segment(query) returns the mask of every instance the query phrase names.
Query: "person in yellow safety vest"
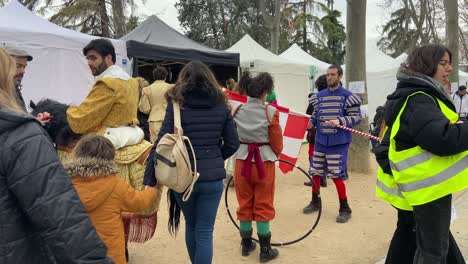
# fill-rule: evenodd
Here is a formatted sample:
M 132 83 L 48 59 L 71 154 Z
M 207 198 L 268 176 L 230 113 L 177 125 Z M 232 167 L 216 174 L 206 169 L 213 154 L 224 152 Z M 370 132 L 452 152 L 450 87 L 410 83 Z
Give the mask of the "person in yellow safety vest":
M 446 89 L 450 87 L 448 76 L 453 70 L 451 63 L 452 54 L 449 49 L 441 45 L 426 45 L 413 50 L 408 57 L 406 63 L 401 66 L 397 74 L 398 83 L 395 92 L 387 97 L 384 120 L 386 127 L 382 142 L 373 150 L 379 164 L 376 192 L 377 196 L 394 206 L 398 211 L 398 223 L 388 253 L 386 264 L 400 263 L 439 264 L 466 263 L 450 231 L 452 193 L 465 189 L 468 185 L 468 129 L 468 125 L 458 120 L 454 105 Z M 414 228 L 414 234 L 410 233 Z

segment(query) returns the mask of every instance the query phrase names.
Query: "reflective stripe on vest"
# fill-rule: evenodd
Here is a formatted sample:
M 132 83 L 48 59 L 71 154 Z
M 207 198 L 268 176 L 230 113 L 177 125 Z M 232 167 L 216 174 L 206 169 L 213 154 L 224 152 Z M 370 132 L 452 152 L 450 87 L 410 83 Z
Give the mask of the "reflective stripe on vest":
M 376 186 L 376 195 L 381 199 L 399 209 L 404 210 L 411 211 L 414 209 L 409 204 L 399 189 L 398 185 L 396 183 L 393 178 L 393 176 L 383 172 L 379 165 L 378 170 Z
M 376 185 L 376 196 L 395 207 L 402 210 L 412 211 L 413 209 L 406 200 L 404 196 L 401 192 L 399 188 L 392 175 L 386 174 L 379 165 L 378 167 Z M 388 127 L 385 127 L 383 135 L 387 134 Z
M 468 151 L 463 152 L 455 155 L 441 157 L 427 151 L 418 146 L 408 149 L 400 151 L 396 151 L 396 143 L 394 137 L 398 133 L 400 126 L 400 119 L 410 97 L 416 94 L 423 94 L 428 96 L 434 100 L 450 123 L 456 123 L 458 120 L 458 115 L 445 105 L 442 101 L 423 92 L 417 92 L 407 97 L 391 129 L 389 155 L 390 164 L 392 171 L 394 181 L 397 183 L 399 191 L 402 193 L 409 205 L 413 206 L 424 204 L 468 187 Z

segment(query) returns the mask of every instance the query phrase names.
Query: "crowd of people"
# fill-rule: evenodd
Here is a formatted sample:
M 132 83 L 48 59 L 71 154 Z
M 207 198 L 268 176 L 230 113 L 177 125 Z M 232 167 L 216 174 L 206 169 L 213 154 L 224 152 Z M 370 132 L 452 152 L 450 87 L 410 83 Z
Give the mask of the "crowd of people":
M 182 69 L 175 84 L 167 83 L 168 70 L 158 65 L 153 72 L 155 81 L 151 85 L 142 78 L 133 78 L 115 64 L 115 50 L 109 40 L 95 39 L 82 50 L 96 79 L 87 97 L 78 105 L 70 106 L 66 112 L 66 119 L 73 133 L 81 135 L 73 150 L 73 159 L 66 161 L 60 160 L 48 135 L 41 127 L 53 122 L 54 116 L 47 112 L 29 115 L 22 95 L 21 83 L 28 62 L 34 59 L 28 53 L 15 47 L 0 48 L 0 198 L 0 228 L 1 263 L 126 263 L 128 258 L 122 213 L 140 211 L 149 207 L 157 200 L 158 186 L 155 173 L 155 150 L 163 135 L 174 132 L 174 102 L 181 106 L 181 128 L 194 146 L 190 156 L 196 156 L 199 178 L 189 199 L 185 202 L 181 193 L 168 189 L 169 213 L 169 230 L 173 235 L 179 230 L 181 212 L 185 220 L 185 241 L 190 261 L 196 264 L 211 264 L 213 256 L 213 232 L 226 174 L 233 174 L 238 204 L 237 219 L 240 223 L 240 255 L 249 256 L 257 247 L 254 238 L 252 221 L 256 223 L 260 262 L 269 262 L 279 257 L 279 251 L 271 246 L 270 222 L 275 218 L 275 162 L 284 147 L 273 77 L 267 72 L 252 75 L 245 71 L 238 82 L 228 79 L 224 88 L 247 96 L 247 102 L 233 108 L 209 66 L 197 61 L 188 62 Z M 465 173 L 468 139 L 462 136 L 468 128 L 464 123 L 467 111 L 465 85 L 450 95 L 448 76 L 452 71 L 450 50 L 441 45 L 425 45 L 414 50 L 397 73 L 398 85 L 374 120 L 373 132 L 383 139 L 372 143 L 379 167 L 377 178 L 377 195 L 397 209 L 398 223 L 388 251 L 386 264 L 451 264 L 466 263 L 450 231 L 452 193 L 465 189 L 468 183 Z M 361 98 L 343 87 L 341 80 L 343 72 L 340 66 L 330 66 L 316 81 L 317 93 L 310 94 L 307 112 L 311 117 L 307 132 L 311 181 L 304 184 L 311 187 L 312 199 L 303 210 L 304 215 L 320 211 L 320 187 L 327 187 L 326 180 L 331 178 L 337 190 L 339 206 L 336 223 L 348 223 L 352 215 L 346 189 L 348 150 L 351 143 L 351 132 L 339 129 L 338 125 L 352 127 L 361 122 Z M 142 182 L 147 188 L 139 191 L 127 180 L 119 178 L 120 172 L 114 161 L 117 151 L 140 143 L 147 138 L 152 144 Z

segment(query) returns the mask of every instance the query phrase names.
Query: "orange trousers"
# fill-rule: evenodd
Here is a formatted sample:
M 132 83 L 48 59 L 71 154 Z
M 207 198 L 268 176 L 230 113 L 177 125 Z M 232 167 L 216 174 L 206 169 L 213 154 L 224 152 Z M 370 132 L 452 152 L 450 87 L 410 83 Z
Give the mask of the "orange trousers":
M 241 221 L 250 221 L 263 222 L 272 220 L 275 216 L 274 200 L 275 184 L 275 166 L 274 162 L 268 161 L 264 162 L 265 175 L 264 179 L 259 177 L 255 163 L 253 161 L 252 166 L 251 177 L 247 178 L 241 174 L 242 168 L 244 161 L 242 160 L 236 160 L 235 167 L 235 186 L 236 194 L 239 205 L 237 212 L 237 219 Z

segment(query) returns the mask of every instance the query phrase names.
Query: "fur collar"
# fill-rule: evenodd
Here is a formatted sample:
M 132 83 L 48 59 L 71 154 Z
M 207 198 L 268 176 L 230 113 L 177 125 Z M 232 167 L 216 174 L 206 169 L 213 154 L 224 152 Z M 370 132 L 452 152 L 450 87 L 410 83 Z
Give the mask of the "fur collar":
M 110 65 L 106 70 L 96 77 L 96 80 L 107 77 L 124 80 L 126 81 L 130 79 L 131 78 L 123 69 L 116 65 Z
M 89 179 L 97 178 L 98 177 L 109 176 L 117 174 L 119 171 L 114 161 L 109 161 L 100 159 L 92 158 L 79 158 L 71 161 L 65 164 L 64 166 L 67 171 L 71 177 L 79 177 Z

